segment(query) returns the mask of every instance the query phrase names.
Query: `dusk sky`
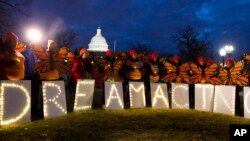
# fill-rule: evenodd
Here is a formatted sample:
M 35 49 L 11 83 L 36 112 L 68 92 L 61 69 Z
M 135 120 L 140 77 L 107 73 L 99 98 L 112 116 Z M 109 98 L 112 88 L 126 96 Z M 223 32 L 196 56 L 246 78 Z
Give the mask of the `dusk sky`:
M 154 51 L 176 53 L 175 46 L 170 38 L 170 36 L 180 29 L 189 25 L 193 26 L 200 35 L 209 34 L 215 50 L 217 53 L 220 48 L 227 44 L 232 44 L 235 48 L 234 54 L 250 53 L 250 0 L 192 0 L 33 0 L 32 4 L 30 5 L 32 17 L 25 19 L 21 24 L 22 28 L 24 29 L 30 26 L 40 27 L 47 36 L 47 39 L 52 38 L 55 32 L 65 27 L 72 28 L 78 33 L 76 47 L 82 46 L 87 47 L 90 40 L 96 33 L 97 26 L 100 26 L 103 34 L 107 41 L 110 49 L 113 49 L 113 43 L 115 39 L 117 43 L 117 50 L 128 50 L 133 44 L 143 43 L 151 47 Z

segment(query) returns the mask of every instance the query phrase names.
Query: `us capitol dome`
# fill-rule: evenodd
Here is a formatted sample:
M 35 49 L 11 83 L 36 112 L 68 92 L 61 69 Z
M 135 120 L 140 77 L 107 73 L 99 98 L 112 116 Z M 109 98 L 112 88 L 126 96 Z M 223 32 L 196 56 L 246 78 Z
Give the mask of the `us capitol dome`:
M 98 27 L 97 30 L 97 32 L 95 36 L 93 36 L 89 44 L 88 45 L 89 49 L 88 47 L 88 51 L 96 53 L 101 52 L 99 53 L 103 52 L 106 52 L 108 49 L 108 45 L 105 38 L 102 36 L 100 27 Z

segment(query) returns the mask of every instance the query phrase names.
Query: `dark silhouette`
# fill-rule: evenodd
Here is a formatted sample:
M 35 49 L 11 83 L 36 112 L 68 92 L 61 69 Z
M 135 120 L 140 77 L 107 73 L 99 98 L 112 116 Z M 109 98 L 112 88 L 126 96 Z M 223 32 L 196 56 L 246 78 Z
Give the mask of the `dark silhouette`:
M 143 43 L 139 43 L 139 44 L 132 45 L 131 48 L 132 49 L 136 50 L 138 53 L 148 54 L 152 52 L 152 48 L 147 45 Z
M 17 24 L 19 19 L 18 18 L 19 15 L 27 17 L 31 16 L 27 10 L 29 8 L 23 8 L 25 7 L 29 4 L 30 4 L 32 0 L 22 0 L 18 1 L 12 0 L 0 0 L 0 35 L 3 35 L 5 32 L 13 30 Z
M 71 48 L 72 46 L 73 45 L 74 45 L 76 37 L 77 37 L 77 33 L 72 29 L 69 28 L 58 32 L 55 36 L 55 40 L 57 44 L 57 45 L 59 48 L 64 47 Z
M 197 58 L 200 56 L 204 56 L 205 58 L 212 57 L 213 57 L 213 51 L 211 47 L 211 43 L 208 37 L 208 35 L 206 35 L 203 37 L 199 37 L 197 32 L 195 31 L 193 27 L 189 26 L 188 26 L 185 28 L 180 30 L 172 36 L 174 43 L 176 43 L 179 51 L 179 54 L 184 62 L 185 61 L 195 62 L 196 58 Z

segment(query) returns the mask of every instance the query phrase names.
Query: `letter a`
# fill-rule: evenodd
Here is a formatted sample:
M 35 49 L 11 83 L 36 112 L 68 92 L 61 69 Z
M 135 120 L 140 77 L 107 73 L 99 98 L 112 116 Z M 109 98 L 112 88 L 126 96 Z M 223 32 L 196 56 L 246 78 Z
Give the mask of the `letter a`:
M 165 105 L 167 106 L 165 107 L 169 107 L 168 102 L 168 101 L 164 95 L 162 88 L 159 84 L 157 88 L 157 90 L 156 88 L 154 99 L 153 97 L 153 102 L 152 106 L 154 107 L 156 104 L 158 100 L 158 99 L 162 99 L 163 100 Z
M 234 132 L 234 136 L 241 136 L 240 131 L 239 133 L 239 129 L 236 129 L 235 134 Z
M 111 102 L 111 100 L 118 100 L 118 106 L 119 104 L 122 109 L 124 107 L 123 102 L 122 102 L 117 89 L 115 86 L 115 84 L 112 84 L 111 87 L 110 94 L 108 98 L 106 107 L 109 107 Z

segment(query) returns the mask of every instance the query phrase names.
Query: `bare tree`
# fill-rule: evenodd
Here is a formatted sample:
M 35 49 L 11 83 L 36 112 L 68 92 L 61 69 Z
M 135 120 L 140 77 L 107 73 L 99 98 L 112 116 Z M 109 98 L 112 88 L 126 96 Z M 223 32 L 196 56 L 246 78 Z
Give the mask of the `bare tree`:
M 31 0 L 0 0 L 0 34 L 2 34 L 6 32 L 14 29 L 18 22 L 17 21 L 18 18 L 17 17 L 21 15 L 22 16 L 24 16 L 29 17 L 30 15 L 24 9 L 25 6 L 31 2 Z
M 211 48 L 211 43 L 208 37 L 208 35 L 205 35 L 202 39 L 201 37 L 199 38 L 193 27 L 189 26 L 185 27 L 187 28 L 181 29 L 177 32 L 177 33 L 173 35 L 173 40 L 176 44 L 177 42 L 177 47 L 179 51 L 179 54 L 183 60 L 184 61 L 194 61 L 200 56 L 202 56 L 208 58 L 213 58 L 213 51 Z
M 148 46 L 146 44 L 140 43 L 139 44 L 133 45 L 132 44 L 131 49 L 133 49 L 140 53 L 147 54 L 152 52 L 152 49 Z
M 59 48 L 64 47 L 66 47 L 71 48 L 72 46 L 73 45 L 74 45 L 76 37 L 77 37 L 77 33 L 72 29 L 66 29 L 62 31 L 59 31 L 55 36 L 55 40 Z

